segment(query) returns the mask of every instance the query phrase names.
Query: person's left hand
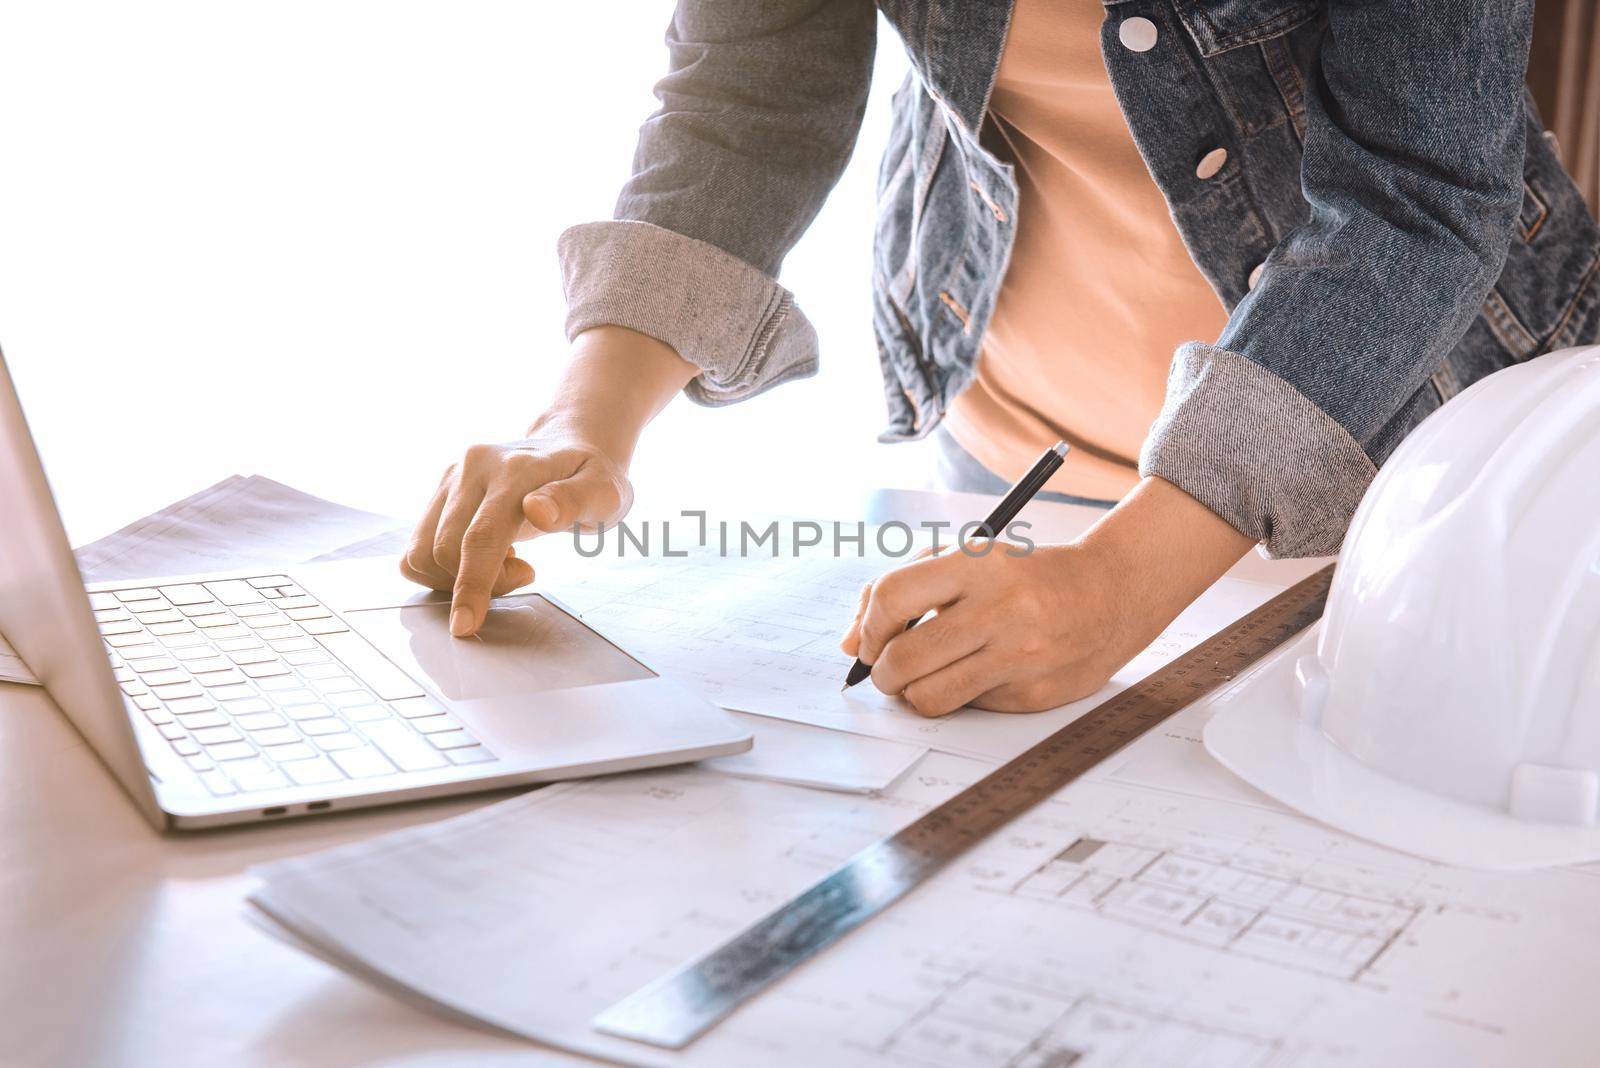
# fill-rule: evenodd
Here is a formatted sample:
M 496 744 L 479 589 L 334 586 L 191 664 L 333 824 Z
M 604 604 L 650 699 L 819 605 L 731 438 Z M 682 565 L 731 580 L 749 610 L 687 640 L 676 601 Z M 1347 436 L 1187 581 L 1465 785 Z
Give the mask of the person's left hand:
M 1102 687 L 1113 674 L 1153 641 L 1181 612 L 1254 544 L 1184 492 L 1159 478 L 1149 476 L 1084 535 L 1070 544 L 1022 546 L 1003 541 L 971 543 L 903 564 L 864 588 L 855 621 L 841 642 L 842 651 L 872 665 L 872 682 L 884 693 L 902 696 L 919 714 L 939 717 L 965 705 L 1005 712 L 1039 711 L 1085 697 Z M 904 624 L 932 610 L 935 614 L 907 632 Z
M 1025 553 L 1020 545 L 998 540 L 950 548 L 889 571 L 864 589 L 856 619 L 840 644 L 844 652 L 872 665 L 872 683 L 884 693 L 901 695 L 922 716 L 941 716 L 968 704 L 995 711 L 1028 712 L 1057 706 L 1093 693 L 1146 644 L 1127 627 L 1115 583 L 1080 545 L 1040 545 Z M 930 611 L 937 612 L 907 632 L 904 624 Z

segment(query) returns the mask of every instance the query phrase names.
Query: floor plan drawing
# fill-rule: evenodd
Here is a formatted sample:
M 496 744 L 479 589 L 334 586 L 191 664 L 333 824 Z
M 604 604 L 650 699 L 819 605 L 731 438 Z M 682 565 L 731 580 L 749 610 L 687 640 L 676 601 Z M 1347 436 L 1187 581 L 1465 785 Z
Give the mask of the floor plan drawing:
M 1507 876 L 1443 867 L 1368 845 L 1238 792 L 1209 797 L 1101 776 L 1066 788 L 981 843 L 887 911 L 798 969 L 681 1052 L 664 1050 L 595 1032 L 594 1014 L 735 934 L 863 848 L 985 772 L 985 763 L 935 752 L 881 795 L 843 795 L 737 778 L 688 767 L 562 784 L 457 819 L 269 868 L 254 900 L 288 929 L 436 1002 L 556 1046 L 644 1066 L 905 1068 L 1358 1068 L 1369 1064 L 1554 1065 L 1590 1063 L 1592 1006 L 1600 1001 L 1600 917 L 1593 872 L 1566 870 Z M 1203 758 L 1179 731 L 1164 759 Z

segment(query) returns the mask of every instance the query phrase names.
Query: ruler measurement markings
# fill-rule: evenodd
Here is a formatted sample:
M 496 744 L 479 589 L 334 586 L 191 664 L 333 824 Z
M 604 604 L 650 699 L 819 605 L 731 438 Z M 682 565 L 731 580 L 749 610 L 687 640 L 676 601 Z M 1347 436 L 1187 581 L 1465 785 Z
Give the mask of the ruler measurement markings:
M 1318 618 L 1333 574 L 1330 564 L 1065 726 L 894 833 L 863 849 L 831 874 L 713 950 L 649 984 L 597 1015 L 592 1024 L 601 1031 L 667 1048 L 681 1048 L 753 996 L 900 899 L 977 844 L 1198 699 L 1226 683 Z

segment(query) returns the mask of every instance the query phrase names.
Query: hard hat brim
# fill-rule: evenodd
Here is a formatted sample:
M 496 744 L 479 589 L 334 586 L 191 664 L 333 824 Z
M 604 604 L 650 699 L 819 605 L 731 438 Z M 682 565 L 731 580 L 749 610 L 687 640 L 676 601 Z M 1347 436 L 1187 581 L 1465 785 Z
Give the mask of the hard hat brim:
M 1312 627 L 1273 655 L 1213 702 L 1215 711 L 1203 731 L 1204 746 L 1219 763 L 1251 785 L 1285 805 L 1337 829 L 1387 847 L 1443 863 L 1490 870 L 1522 870 L 1600 860 L 1600 825 L 1568 825 L 1520 820 L 1503 812 L 1441 796 L 1392 778 L 1357 761 L 1315 727 L 1302 722 L 1295 682 L 1295 661 L 1316 649 L 1317 627 Z

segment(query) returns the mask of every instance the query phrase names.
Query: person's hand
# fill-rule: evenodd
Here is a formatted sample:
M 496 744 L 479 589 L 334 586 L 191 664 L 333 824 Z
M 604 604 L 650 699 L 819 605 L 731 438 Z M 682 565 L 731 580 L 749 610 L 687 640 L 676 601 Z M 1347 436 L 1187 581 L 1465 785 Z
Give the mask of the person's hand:
M 530 564 L 516 555 L 513 543 L 543 533 L 574 528 L 587 529 L 622 518 L 632 501 L 632 489 L 621 467 L 599 448 L 561 431 L 544 433 L 510 444 L 473 446 L 446 471 L 431 502 L 415 530 L 400 569 L 412 581 L 453 594 L 449 629 L 456 636 L 475 634 L 487 612 L 490 599 L 530 583 L 535 575 Z
M 1026 552 L 1017 544 L 1000 540 L 968 543 L 904 565 L 883 575 L 864 591 L 864 607 L 840 647 L 872 666 L 872 683 L 884 693 L 901 695 L 922 716 L 941 716 L 966 705 L 998 711 L 1025 712 L 1054 707 L 1096 691 L 1141 647 L 1121 618 L 1115 584 L 1080 545 L 1039 545 Z M 910 631 L 903 629 L 908 620 L 935 612 Z
M 417 526 L 401 565 L 402 574 L 416 582 L 453 595 L 449 630 L 458 638 L 475 634 L 485 619 L 490 599 L 530 583 L 534 576 L 532 567 L 514 554 L 513 542 L 541 532 L 591 527 L 621 519 L 633 500 L 626 470 L 643 427 L 699 371 L 664 343 L 626 328 L 602 325 L 579 334 L 548 411 L 536 421 L 524 439 L 507 444 L 474 446 L 449 468 Z
M 1244 554 L 1253 543 L 1177 488 L 1157 478 L 1148 478 L 1082 538 L 1068 545 L 1036 545 L 1029 551 L 1005 541 L 971 543 L 910 562 L 889 572 L 864 589 L 856 617 L 841 643 L 842 651 L 872 665 L 872 681 L 882 692 L 901 696 L 922 716 L 941 716 L 964 706 L 1010 712 L 1039 711 L 1085 697 L 1102 687 L 1116 671 L 1152 642 L 1180 611 Z M 930 611 L 936 613 L 908 631 L 904 624 Z

